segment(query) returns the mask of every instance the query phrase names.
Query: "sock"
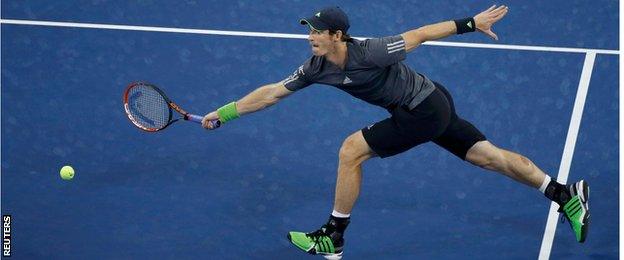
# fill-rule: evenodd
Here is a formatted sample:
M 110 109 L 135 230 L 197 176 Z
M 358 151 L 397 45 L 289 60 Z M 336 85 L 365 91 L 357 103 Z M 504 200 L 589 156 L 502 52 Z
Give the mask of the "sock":
M 547 175 L 546 175 L 544 180 L 539 188 L 539 191 L 543 193 L 544 195 L 545 193 L 545 191 L 547 187 L 551 180 L 551 177 Z
M 349 218 L 350 216 L 350 214 L 344 214 L 339 212 L 335 210 L 334 209 L 331 215 L 338 218 Z
M 566 186 L 557 182 L 556 181 L 551 179 L 544 191 L 544 195 L 551 200 L 557 203 L 562 207 L 570 200 L 571 196 Z

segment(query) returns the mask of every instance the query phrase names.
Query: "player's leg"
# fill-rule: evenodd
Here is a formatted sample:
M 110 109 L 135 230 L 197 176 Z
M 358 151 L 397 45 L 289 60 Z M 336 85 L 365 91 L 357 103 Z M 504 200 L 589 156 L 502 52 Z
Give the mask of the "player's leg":
M 499 148 L 487 141 L 480 141 L 473 145 L 468 151 L 465 159 L 474 165 L 503 174 L 517 181 L 539 190 L 548 198 L 560 205 L 560 212 L 563 212 L 568 219 L 575 234 L 578 242 L 584 242 L 588 232 L 590 215 L 588 208 L 589 188 L 586 182 L 582 180 L 576 183 L 566 186 L 553 180 L 541 170 L 530 160 L 524 156 L 516 153 Z
M 579 242 L 583 242 L 587 234 L 589 223 L 588 199 L 589 195 L 589 188 L 586 182 L 582 180 L 573 184 L 566 186 L 553 180 L 530 160 L 522 155 L 496 147 L 486 140 L 485 136 L 472 124 L 456 115 L 451 95 L 441 84 L 435 84 L 446 95 L 451 105 L 453 115 L 447 129 L 441 136 L 434 140 L 435 143 L 456 155 L 456 156 L 473 164 L 505 175 L 519 182 L 540 190 L 546 197 L 560 205 L 560 212 L 564 212 L 572 227 Z
M 534 164 L 531 160 L 524 156 L 519 154 L 496 147 L 488 141 L 484 140 L 475 143 L 470 147 L 466 153 L 464 160 L 482 168 L 502 174 L 514 180 L 540 190 L 548 198 L 562 206 L 569 201 L 571 197 L 569 192 L 565 185 L 558 183 L 552 179 Z M 464 127 L 465 131 L 479 131 L 468 122 L 465 121 L 460 124 L 469 125 L 469 127 Z
M 504 174 L 514 180 L 522 183 L 534 188 L 538 189 L 547 177 L 547 175 L 541 170 L 530 160 L 522 155 L 499 148 L 495 146 L 488 141 L 479 141 L 472 146 L 467 152 L 465 160 L 473 164 L 482 168 Z
M 361 166 L 364 161 L 376 155 L 366 142 L 361 131 L 357 131 L 344 140 L 339 152 L 339 160 L 337 180 L 335 192 L 335 196 L 334 209 L 327 223 L 318 230 L 310 233 L 298 232 L 289 232 L 288 237 L 293 244 L 304 251 L 314 254 L 321 254 L 328 259 L 339 259 L 342 257 L 344 242 L 343 235 L 350 221 L 350 214 L 354 204 L 358 197 L 362 178 Z
M 361 166 L 363 162 L 375 156 L 375 154 L 366 142 L 362 133 L 362 131 L 358 131 L 347 138 L 346 138 L 341 147 L 339 153 L 339 161 L 334 204 L 334 211 L 343 215 L 349 215 L 359 194 L 361 182 Z
M 359 194 L 362 175 L 361 166 L 364 161 L 375 156 L 379 156 L 383 158 L 398 154 L 422 143 L 427 142 L 443 133 L 447 126 L 450 118 L 450 110 L 448 102 L 441 92 L 435 91 L 418 106 L 411 110 L 401 106 L 392 111 L 392 117 L 381 121 L 354 133 L 345 140 L 340 150 L 334 209 L 327 223 L 318 230 L 310 233 L 298 232 L 290 232 L 288 238 L 298 248 L 310 253 L 322 254 L 329 259 L 339 259 L 342 255 L 344 244 L 343 234 L 349 222 L 351 210 Z
M 339 161 L 334 204 L 334 209 L 327 223 L 321 228 L 321 232 L 317 231 L 318 236 L 315 238 L 327 243 L 315 243 L 309 234 L 304 235 L 300 232 L 290 232 L 289 236 L 292 242 L 300 248 L 309 251 L 311 248 L 315 253 L 324 254 L 327 259 L 339 258 L 342 254 L 342 248 L 344 244 L 343 235 L 350 221 L 350 214 L 354 204 L 359 195 L 362 177 L 361 166 L 364 161 L 376 155 L 366 142 L 361 131 L 357 131 L 345 139 L 339 151 Z

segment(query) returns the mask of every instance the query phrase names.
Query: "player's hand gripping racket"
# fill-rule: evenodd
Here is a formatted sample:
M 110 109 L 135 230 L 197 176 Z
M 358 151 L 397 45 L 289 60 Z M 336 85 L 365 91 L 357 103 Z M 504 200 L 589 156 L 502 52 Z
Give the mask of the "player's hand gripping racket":
M 126 89 L 123 96 L 124 106 L 127 116 L 136 127 L 149 132 L 155 132 L 164 129 L 181 118 L 173 118 L 172 110 L 182 115 L 182 119 L 201 124 L 203 117 L 198 115 L 191 114 L 182 109 L 168 98 L 159 88 L 151 84 L 143 82 L 137 82 L 129 85 Z M 219 127 L 221 123 L 218 119 L 211 122 L 215 128 Z

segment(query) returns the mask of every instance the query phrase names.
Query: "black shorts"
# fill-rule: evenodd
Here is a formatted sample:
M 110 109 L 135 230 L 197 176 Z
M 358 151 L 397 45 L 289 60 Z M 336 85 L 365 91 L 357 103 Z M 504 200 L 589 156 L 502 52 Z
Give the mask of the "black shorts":
M 436 89 L 421 103 L 411 110 L 406 107 L 398 107 L 391 110 L 391 117 L 362 129 L 363 136 L 370 147 L 377 155 L 383 158 L 395 155 L 408 150 L 420 144 L 432 141 L 465 161 L 467 151 L 477 142 L 486 140 L 485 136 L 474 126 L 469 122 L 459 117 L 456 113 L 452 97 L 444 87 L 435 81 Z

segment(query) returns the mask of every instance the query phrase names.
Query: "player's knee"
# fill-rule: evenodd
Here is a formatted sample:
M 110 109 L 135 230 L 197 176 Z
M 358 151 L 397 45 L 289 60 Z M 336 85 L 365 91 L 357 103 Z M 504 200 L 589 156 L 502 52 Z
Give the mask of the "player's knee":
M 469 158 L 467 156 L 468 161 L 474 165 L 479 166 L 479 167 L 489 169 L 494 168 L 496 160 L 497 159 L 493 156 L 486 154 L 482 154 L 478 156 L 474 156 Z
M 361 147 L 360 141 L 355 135 L 351 135 L 345 139 L 340 149 L 339 154 L 339 158 L 341 163 L 359 163 L 363 157 L 363 153 Z
M 349 162 L 354 161 L 357 156 L 357 151 L 356 146 L 353 140 L 350 137 L 345 139 L 339 151 L 339 158 L 341 162 Z
M 467 153 L 466 160 L 473 164 L 482 168 L 493 170 L 497 170 L 505 165 L 505 160 L 500 149 L 490 144 L 484 144 L 476 149 L 472 149 Z

